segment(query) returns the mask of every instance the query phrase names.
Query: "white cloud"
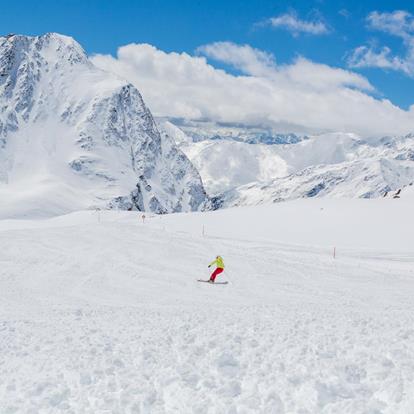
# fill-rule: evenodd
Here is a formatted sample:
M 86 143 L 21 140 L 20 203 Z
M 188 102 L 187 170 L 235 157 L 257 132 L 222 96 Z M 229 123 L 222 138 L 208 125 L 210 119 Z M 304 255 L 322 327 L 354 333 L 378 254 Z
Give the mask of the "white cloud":
M 289 31 L 295 35 L 302 33 L 317 35 L 325 34 L 329 32 L 328 28 L 324 22 L 320 20 L 314 20 L 306 21 L 299 18 L 295 12 L 289 12 L 291 13 L 286 13 L 279 16 L 272 17 L 265 22 L 275 28 L 280 28 L 285 29 Z
M 276 62 L 273 55 L 263 51 L 253 48 L 248 45 L 236 45 L 231 42 L 217 42 L 206 45 L 197 48 L 197 52 L 213 59 L 219 61 L 229 64 L 246 74 L 258 76 L 270 76 L 276 69 Z
M 371 28 L 395 35 L 400 37 L 406 40 L 410 40 L 414 34 L 414 18 L 412 14 L 406 11 L 398 10 L 390 13 L 380 13 L 376 11 L 372 12 L 368 15 L 367 20 Z
M 385 46 L 379 49 L 369 46 L 360 46 L 353 50 L 348 59 L 348 63 L 350 67 L 374 67 L 404 72 L 408 76 L 414 77 L 414 17 L 411 13 L 400 10 L 389 13 L 381 13 L 374 11 L 367 16 L 367 20 L 368 24 L 371 29 L 384 32 L 397 37 L 401 38 L 406 48 L 406 52 L 405 56 L 395 56 L 390 48 Z
M 301 58 L 289 65 L 277 65 L 274 56 L 246 45 L 242 46 L 227 42 L 220 42 L 198 48 L 198 52 L 233 66 L 244 74 L 237 76 L 212 66 L 204 56 L 194 56 L 184 53 L 167 53 L 147 44 L 132 44 L 119 48 L 117 58 L 106 55 L 93 56 L 92 60 L 99 67 L 116 73 L 137 86 L 153 113 L 159 116 L 182 117 L 188 119 L 208 119 L 220 122 L 230 122 L 264 126 L 286 131 L 291 130 L 329 130 L 355 132 L 364 135 L 401 134 L 414 131 L 414 106 L 408 111 L 402 110 L 387 100 L 378 100 L 366 93 L 374 89 L 367 79 L 353 72 L 320 64 Z
M 404 72 L 409 75 L 412 71 L 410 63 L 406 60 L 400 57 L 392 55 L 391 49 L 385 46 L 378 50 L 373 50 L 372 48 L 365 46 L 361 46 L 354 49 L 348 60 L 349 67 L 359 68 L 366 67 L 374 67 L 386 69 L 397 70 Z
M 245 74 L 257 77 L 264 77 L 280 83 L 288 81 L 295 83 L 304 87 L 311 86 L 315 89 L 330 89 L 337 86 L 348 86 L 372 91 L 373 87 L 366 78 L 358 74 L 338 68 L 332 68 L 323 64 L 318 64 L 301 57 L 295 60 L 295 64 L 291 65 L 277 66 L 276 61 L 273 55 L 254 48 L 248 45 L 239 45 L 229 42 L 215 42 L 198 48 L 197 51 L 212 59 L 228 64 L 239 70 Z

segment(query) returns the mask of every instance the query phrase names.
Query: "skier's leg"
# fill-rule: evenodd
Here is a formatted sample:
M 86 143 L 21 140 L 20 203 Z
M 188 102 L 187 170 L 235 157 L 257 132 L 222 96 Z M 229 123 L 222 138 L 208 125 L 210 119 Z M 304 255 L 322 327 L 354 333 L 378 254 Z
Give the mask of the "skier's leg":
M 216 276 L 215 272 L 216 274 L 216 270 L 211 274 L 210 279 L 211 280 L 209 281 L 214 282 Z
M 216 277 L 221 273 L 222 273 L 224 269 L 220 268 L 217 268 L 213 273 L 210 278 L 210 281 L 211 279 L 214 283 Z
M 218 269 L 219 268 L 215 269 L 213 273 L 211 274 L 210 281 L 214 282 L 216 277 L 218 273 L 218 271 L 217 273 Z

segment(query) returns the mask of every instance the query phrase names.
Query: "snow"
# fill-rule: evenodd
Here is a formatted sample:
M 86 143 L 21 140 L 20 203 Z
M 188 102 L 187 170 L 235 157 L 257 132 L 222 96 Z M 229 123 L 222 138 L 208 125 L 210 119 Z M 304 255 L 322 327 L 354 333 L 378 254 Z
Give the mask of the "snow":
M 49 217 L 90 208 L 111 208 L 134 209 L 156 212 L 193 211 L 203 208 L 208 200 L 199 175 L 193 165 L 168 137 L 161 137 L 150 112 L 138 91 L 126 81 L 93 65 L 79 44 L 73 38 L 51 33 L 34 37 L 24 36 L 0 37 L 0 145 L 0 218 Z
M 95 68 L 76 41 L 54 33 L 36 37 L 18 36 L 0 39 L 0 182 L 0 413 L 52 414 L 57 413 L 141 413 L 414 414 L 414 269 L 412 210 L 414 195 L 414 136 L 362 140 L 354 134 L 334 133 L 308 137 L 203 121 L 182 121 L 183 131 L 173 121 L 159 120 L 160 132 L 136 88 L 116 76 Z M 198 211 L 209 204 L 201 178 L 210 192 L 221 196 L 210 202 L 223 206 L 249 205 L 206 213 L 196 212 L 160 216 L 124 210 L 130 208 L 162 212 Z M 208 263 L 220 253 L 227 267 L 218 280 L 229 284 L 213 286 L 196 281 L 209 277 Z
M 414 136 L 373 138 L 363 140 L 355 134 L 338 132 L 302 137 L 286 135 L 285 140 L 272 145 L 258 137 L 271 137 L 271 131 L 266 134 L 246 128 L 218 127 L 214 128 L 198 123 L 190 127 L 186 124 L 177 126 L 170 121 L 158 119 L 159 128 L 176 142 L 198 169 L 208 192 L 221 198 L 223 207 L 254 205 L 308 197 L 367 198 L 381 197 L 387 191 L 397 190 L 414 182 Z
M 245 184 L 257 181 L 268 181 L 275 177 L 280 177 L 288 174 L 288 164 L 277 153 L 272 146 L 271 148 L 265 145 L 251 145 L 243 143 L 223 141 L 223 142 L 204 141 L 181 147 L 186 154 L 192 161 L 202 176 L 204 184 L 211 194 L 215 194 L 232 189 Z
M 84 211 L 44 220 L 1 220 L 0 228 L 0 413 L 9 413 L 341 413 L 414 414 L 414 305 L 412 294 L 414 288 L 412 214 L 412 188 L 408 188 L 400 199 L 354 200 L 318 199 L 295 201 L 266 206 L 221 210 L 217 212 L 148 216 L 144 224 L 138 212 L 104 211 Z M 212 286 L 194 281 L 208 276 L 207 265 L 217 253 L 223 256 L 227 269 L 218 279 L 230 281 L 228 285 Z

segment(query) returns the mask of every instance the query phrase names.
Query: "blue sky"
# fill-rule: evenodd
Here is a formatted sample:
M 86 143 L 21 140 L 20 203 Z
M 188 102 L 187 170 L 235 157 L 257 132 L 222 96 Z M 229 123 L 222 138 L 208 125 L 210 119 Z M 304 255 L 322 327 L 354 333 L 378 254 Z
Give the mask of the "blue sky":
M 386 34 L 366 29 L 365 17 L 373 10 L 387 12 L 402 9 L 414 12 L 414 2 L 407 0 L 366 0 L 310 1 L 303 0 L 287 1 L 265 0 L 211 0 L 207 1 L 193 0 L 157 0 L 135 1 L 95 0 L 1 1 L 0 27 L 4 33 L 41 34 L 50 30 L 74 36 L 89 53 L 115 53 L 118 47 L 130 43 L 149 43 L 165 51 L 185 51 L 191 53 L 200 45 L 223 40 L 239 43 L 247 43 L 254 47 L 274 53 L 278 63 L 290 62 L 298 53 L 314 61 L 346 68 L 345 56 L 352 49 L 368 41 L 388 45 L 400 52 L 402 47 L 400 40 Z M 402 73 L 366 68 L 360 70 L 382 94 L 404 108 L 413 103 L 413 80 Z M 330 33 L 322 36 L 304 35 L 294 37 L 286 30 L 258 27 L 257 23 L 278 15 L 294 10 L 301 19 L 319 18 L 330 28 Z
M 387 98 L 405 110 L 414 103 L 414 75 L 403 71 L 369 65 L 355 65 L 350 70 L 349 57 L 357 47 L 368 46 L 378 51 L 385 46 L 390 48 L 391 56 L 405 56 L 407 47 L 402 38 L 368 24 L 367 16 L 374 11 L 389 14 L 399 9 L 414 14 L 414 2 L 406 0 L 358 0 L 312 0 L 277 1 L 273 0 L 212 0 L 208 1 L 192 0 L 168 0 L 125 1 L 93 0 L 27 1 L 21 0 L 17 2 L 1 0 L 0 24 L 3 34 L 11 32 L 33 35 L 54 31 L 72 36 L 79 41 L 89 54 L 116 54 L 118 47 L 132 43 L 148 43 L 165 52 L 186 52 L 192 55 L 199 46 L 221 41 L 226 41 L 238 44 L 247 44 L 254 48 L 273 54 L 278 65 L 292 63 L 299 55 L 314 62 L 354 71 L 366 77 L 376 90 L 369 93 L 378 98 Z M 320 22 L 327 30 L 323 33 L 294 32 L 285 25 L 271 26 L 269 18 L 290 15 L 303 22 Z M 214 63 L 216 67 L 224 67 L 233 74 L 238 70 L 222 61 Z

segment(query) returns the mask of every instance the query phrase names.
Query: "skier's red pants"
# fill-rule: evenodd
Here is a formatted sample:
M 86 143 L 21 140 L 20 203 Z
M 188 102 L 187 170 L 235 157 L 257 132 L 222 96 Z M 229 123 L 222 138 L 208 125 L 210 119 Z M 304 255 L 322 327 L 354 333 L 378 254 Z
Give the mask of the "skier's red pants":
M 210 278 L 210 280 L 215 281 L 216 276 L 223 272 L 225 270 L 222 268 L 216 268 L 216 269 L 212 274 Z

